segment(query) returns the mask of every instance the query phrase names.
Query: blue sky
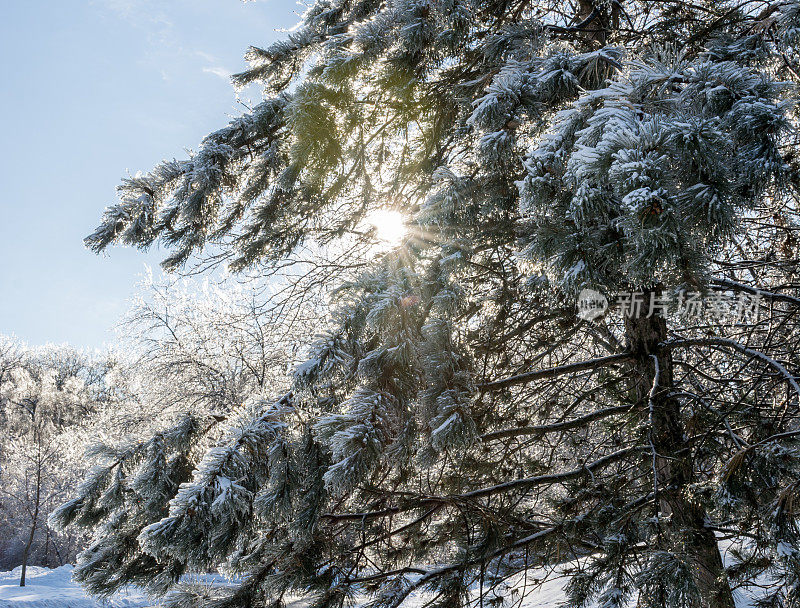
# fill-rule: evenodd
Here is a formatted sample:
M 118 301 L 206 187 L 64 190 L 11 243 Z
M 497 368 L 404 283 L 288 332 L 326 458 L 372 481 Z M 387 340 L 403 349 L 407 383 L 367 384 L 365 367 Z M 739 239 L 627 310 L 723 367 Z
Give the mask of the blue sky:
M 155 267 L 162 256 L 118 247 L 105 256 L 95 256 L 83 247 L 82 240 L 97 224 L 103 208 L 114 201 L 116 185 L 125 174 L 148 169 L 163 158 L 183 157 L 185 148 L 194 148 L 205 134 L 220 127 L 242 110 L 227 76 L 244 68 L 243 54 L 249 44 L 267 45 L 296 23 L 303 9 L 293 0 L 269 0 L 249 2 L 238 0 L 0 0 L 0 51 L 2 55 L 0 115 L 0 333 L 12 334 L 32 344 L 68 342 L 80 347 L 97 348 L 114 339 L 110 330 L 126 309 L 146 264 Z

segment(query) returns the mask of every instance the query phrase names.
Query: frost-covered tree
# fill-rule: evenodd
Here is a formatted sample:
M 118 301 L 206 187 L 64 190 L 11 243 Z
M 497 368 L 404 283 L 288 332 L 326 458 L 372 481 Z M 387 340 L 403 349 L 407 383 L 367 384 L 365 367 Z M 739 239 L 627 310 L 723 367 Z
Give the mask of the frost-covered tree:
M 266 388 L 288 387 L 288 369 L 297 349 L 296 343 L 275 318 L 275 311 L 262 305 L 260 295 L 266 287 L 258 280 L 238 282 L 232 279 L 213 282 L 186 279 L 155 281 L 149 276 L 120 326 L 120 341 L 131 353 L 129 365 L 135 372 L 137 397 L 148 411 L 178 412 L 187 413 L 187 407 L 197 413 L 226 414 Z
M 309 596 L 317 607 L 341 606 L 355 596 L 367 596 L 375 607 L 397 607 L 418 592 L 440 606 L 511 600 L 530 570 L 569 562 L 569 605 L 732 607 L 738 590 L 755 586 L 763 606 L 800 606 L 800 553 L 797 522 L 799 399 L 797 347 L 797 117 L 795 113 L 800 5 L 796 0 L 574 0 L 317 0 L 288 38 L 268 48 L 250 48 L 251 69 L 234 77 L 235 84 L 259 83 L 266 100 L 208 137 L 187 160 L 164 162 L 151 172 L 128 179 L 87 244 L 99 252 L 115 242 L 146 248 L 158 241 L 172 251 L 164 266 L 175 270 L 208 248 L 234 268 L 269 274 L 303 268 L 304 286 L 331 305 L 287 392 L 276 386 L 270 400 L 259 394 L 224 420 L 188 417 L 136 447 L 106 448 L 78 495 L 55 513 L 53 523 L 97 529 L 97 541 L 82 556 L 76 575 L 92 592 L 104 594 L 130 582 L 142 583 L 172 606 L 280 605 L 289 594 Z M 370 218 L 381 208 L 401 212 L 409 229 L 403 244 L 388 251 L 378 246 Z M 236 585 L 208 590 L 179 583 L 181 575 L 216 568 L 233 575 Z M 623 304 L 587 321 L 576 315 L 576 296 L 585 291 Z M 273 302 L 288 327 L 305 294 L 303 288 Z M 705 305 L 705 318 L 689 318 L 665 300 Z M 736 299 L 735 320 L 723 319 L 727 300 Z
M 113 355 L 89 355 L 64 346 L 31 347 L 0 336 L 0 567 L 10 568 L 22 564 L 21 581 L 24 585 L 26 565 L 60 565 L 73 558 L 81 541 L 73 534 L 55 534 L 46 525 L 47 514 L 65 499 L 83 473 L 80 455 L 87 436 L 96 434 L 101 420 L 113 410 L 117 430 L 124 426 L 120 417 L 129 401 L 129 394 L 118 362 Z
M 66 488 L 63 483 L 65 476 L 58 466 L 59 446 L 57 442 L 47 437 L 45 421 L 33 417 L 31 421 L 31 428 L 29 434 L 6 443 L 3 455 L 4 464 L 2 477 L 4 502 L 4 513 L 14 523 L 19 524 L 21 518 L 24 523 L 22 529 L 12 530 L 10 526 L 5 527 L 7 531 L 21 535 L 23 542 L 19 586 L 25 586 L 27 566 L 39 531 L 43 529 L 46 533 L 43 552 L 46 560 L 52 543 L 55 554 L 59 554 L 59 542 L 53 542 L 48 531 L 44 526 L 44 515 L 64 498 Z
M 110 592 L 125 581 L 166 588 L 175 572 L 164 574 L 158 561 L 143 557 L 138 551 L 119 549 L 135 547 L 136 539 L 144 527 L 163 517 L 167 502 L 192 473 L 198 457 L 228 436 L 235 420 L 249 422 L 262 391 L 289 387 L 289 371 L 296 356 L 297 344 L 287 335 L 285 324 L 276 321 L 275 311 L 259 306 L 257 296 L 265 287 L 256 281 L 215 283 L 184 280 L 157 282 L 148 277 L 142 291 L 121 325 L 121 346 L 126 348 L 133 402 L 123 414 L 109 412 L 95 423 L 97 429 L 117 427 L 121 421 L 128 432 L 107 432 L 87 444 L 88 472 L 77 497 L 61 509 L 80 509 L 79 529 L 92 531 L 87 549 L 80 554 L 75 576 L 99 593 Z M 52 519 L 61 517 L 57 510 Z

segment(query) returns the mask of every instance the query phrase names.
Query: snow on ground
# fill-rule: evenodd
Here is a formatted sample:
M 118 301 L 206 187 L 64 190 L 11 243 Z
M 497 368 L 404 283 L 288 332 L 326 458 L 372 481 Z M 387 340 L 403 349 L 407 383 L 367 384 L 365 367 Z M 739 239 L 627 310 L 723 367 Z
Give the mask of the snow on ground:
M 54 569 L 29 566 L 26 573 L 26 587 L 19 587 L 20 568 L 0 573 L 0 608 L 96 608 L 100 607 L 115 608 L 142 608 L 150 605 L 144 594 L 136 591 L 115 595 L 109 600 L 101 601 L 89 598 L 81 588 L 71 580 L 72 566 L 67 565 Z
M 63 566 L 55 569 L 36 567 L 28 567 L 26 587 L 19 587 L 19 568 L 9 572 L 0 572 L 0 608 L 144 608 L 152 605 L 141 592 L 132 591 L 126 594 L 118 594 L 107 600 L 98 600 L 87 597 L 84 591 L 71 580 L 72 566 Z M 562 590 L 564 578 L 555 578 L 548 581 L 527 598 L 523 604 L 524 608 L 552 608 L 564 601 Z M 417 608 L 425 603 L 423 598 L 411 596 L 408 602 L 409 608 Z M 290 600 L 287 604 L 290 608 L 302 608 L 306 602 Z M 529 579 L 528 590 L 536 583 Z
M 143 593 L 134 590 L 124 594 L 118 594 L 107 600 L 98 600 L 88 597 L 80 587 L 71 580 L 72 566 L 67 565 L 54 569 L 28 566 L 26 587 L 19 587 L 20 568 L 16 568 L 12 571 L 0 572 L 0 608 L 144 608 L 153 605 Z M 565 579 L 561 577 L 554 577 L 529 596 L 523 604 L 524 608 L 552 608 L 564 601 L 562 590 Z M 425 603 L 423 598 L 411 596 L 408 602 L 409 608 L 417 608 Z M 301 608 L 305 603 L 295 600 L 287 603 L 290 608 Z M 527 591 L 538 583 L 529 576 Z
M 0 608 L 145 608 L 153 605 L 143 593 L 135 590 L 115 595 L 107 600 L 91 599 L 71 578 L 72 566 L 66 565 L 55 569 L 28 567 L 26 587 L 19 587 L 20 568 L 0 573 Z M 562 604 L 565 600 L 563 589 L 566 579 L 557 569 L 541 585 L 537 579 L 537 572 L 544 578 L 544 571 L 530 571 L 527 577 L 522 576 L 514 583 L 520 594 L 511 594 L 512 605 L 522 608 L 553 608 Z M 750 595 L 737 590 L 736 595 L 737 608 L 751 608 L 753 604 Z M 409 608 L 419 608 L 425 604 L 425 597 L 411 596 L 407 603 Z M 225 584 L 221 577 L 209 575 L 196 578 L 207 584 Z M 288 601 L 289 608 L 302 608 L 305 603 L 297 601 Z M 529 594 L 520 605 L 515 602 L 524 592 Z M 633 600 L 631 607 L 636 606 Z

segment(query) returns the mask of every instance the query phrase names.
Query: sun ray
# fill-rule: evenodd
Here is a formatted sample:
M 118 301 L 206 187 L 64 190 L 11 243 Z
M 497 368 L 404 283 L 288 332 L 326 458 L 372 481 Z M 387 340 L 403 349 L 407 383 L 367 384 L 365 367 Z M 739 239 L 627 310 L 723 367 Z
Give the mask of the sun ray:
M 390 247 L 396 247 L 402 243 L 407 234 L 407 227 L 405 217 L 399 211 L 390 209 L 378 209 L 368 214 L 367 221 L 374 229 L 376 238 Z

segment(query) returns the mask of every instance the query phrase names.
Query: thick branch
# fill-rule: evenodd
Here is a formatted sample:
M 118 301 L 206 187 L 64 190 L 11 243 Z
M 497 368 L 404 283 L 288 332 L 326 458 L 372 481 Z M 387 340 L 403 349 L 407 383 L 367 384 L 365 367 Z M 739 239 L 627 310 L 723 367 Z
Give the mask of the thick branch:
M 631 405 L 627 404 L 625 405 L 615 406 L 601 409 L 575 419 L 554 423 L 542 425 L 520 427 L 518 428 L 501 430 L 488 433 L 480 437 L 483 442 L 513 437 L 528 435 L 540 435 L 551 432 L 556 432 L 578 428 L 588 423 L 617 414 L 630 411 Z
M 593 472 L 595 470 L 623 459 L 633 453 L 645 449 L 640 446 L 635 446 L 616 451 L 590 463 L 575 469 L 558 473 L 537 476 L 514 480 L 500 484 L 454 496 L 453 498 L 462 499 L 471 499 L 483 497 L 511 489 L 533 487 L 553 483 L 565 482 Z
M 622 353 L 581 362 L 528 372 L 478 385 L 479 389 L 483 392 L 497 390 L 516 385 L 543 379 L 548 379 L 571 373 L 596 369 L 633 360 L 629 353 Z

